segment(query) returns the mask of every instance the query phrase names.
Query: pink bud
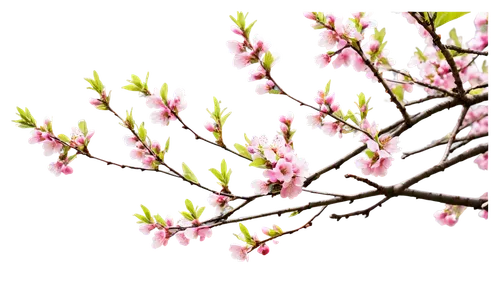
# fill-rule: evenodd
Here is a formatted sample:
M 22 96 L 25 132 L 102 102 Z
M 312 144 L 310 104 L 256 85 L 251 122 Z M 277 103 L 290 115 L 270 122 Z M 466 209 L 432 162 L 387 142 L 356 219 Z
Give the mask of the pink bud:
M 307 18 L 312 20 L 316 20 L 316 15 L 313 14 L 315 13 L 309 12 L 304 12 L 303 15 Z
M 208 122 L 206 123 L 205 123 L 204 127 L 210 132 L 214 132 L 215 130 L 215 129 L 212 123 Z
M 241 29 L 237 27 L 234 27 L 230 30 L 232 30 L 232 32 L 238 35 L 242 35 L 244 34 L 242 30 Z
M 267 255 L 269 252 L 269 248 L 266 244 L 262 244 L 258 249 L 257 252 L 263 255 Z
M 380 43 L 376 40 L 371 40 L 368 44 L 368 46 L 371 52 L 373 53 L 377 52 L 379 47 L 380 47 Z

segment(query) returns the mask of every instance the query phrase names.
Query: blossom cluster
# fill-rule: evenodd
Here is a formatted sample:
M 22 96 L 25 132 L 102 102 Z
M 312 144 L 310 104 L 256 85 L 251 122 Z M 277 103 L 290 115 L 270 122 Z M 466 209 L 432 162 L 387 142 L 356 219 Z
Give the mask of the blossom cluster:
M 267 255 L 270 250 L 269 246 L 263 241 L 261 242 L 258 238 L 257 233 L 251 236 L 248 230 L 242 223 L 239 224 L 241 232 L 240 234 L 234 234 L 238 239 L 246 243 L 246 245 L 239 245 L 231 244 L 229 250 L 233 258 L 240 261 L 249 261 L 249 254 L 253 249 L 257 248 L 257 252 L 263 255 Z M 274 224 L 272 229 L 265 227 L 262 228 L 262 232 L 271 238 L 265 240 L 272 240 L 274 244 L 278 244 L 278 241 L 271 239 L 283 234 L 282 228 Z
M 187 103 L 185 97 L 184 91 L 179 89 L 174 92 L 173 98 L 167 98 L 165 93 L 164 97 L 159 95 L 156 89 L 147 98 L 146 105 L 151 108 L 158 109 L 158 110 L 151 114 L 151 118 L 154 123 L 158 123 L 164 125 L 168 125 L 171 121 L 175 121 L 177 118 L 176 114 L 177 114 L 181 111 L 186 109 Z
M 150 144 L 141 140 L 134 135 L 126 136 L 124 138 L 125 145 L 132 146 L 135 148 L 129 153 L 131 158 L 139 160 L 142 164 L 144 168 L 149 168 L 154 169 L 158 168 L 159 162 L 156 157 L 164 154 L 165 152 L 161 150 L 160 144 L 156 141 L 151 142 Z M 149 150 L 150 150 L 154 153 L 152 155 Z

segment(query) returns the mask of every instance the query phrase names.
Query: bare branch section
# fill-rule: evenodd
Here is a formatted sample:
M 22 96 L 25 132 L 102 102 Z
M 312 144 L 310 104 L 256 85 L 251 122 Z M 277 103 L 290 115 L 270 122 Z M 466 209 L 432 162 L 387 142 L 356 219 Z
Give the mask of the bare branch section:
M 450 153 L 450 149 L 456 137 L 457 133 L 458 133 L 469 108 L 468 106 L 464 106 L 462 109 L 461 114 L 460 114 L 456 124 L 449 137 L 449 139 L 442 158 L 440 162 L 444 162 L 448 157 Z
M 445 45 L 443 46 L 447 49 L 456 51 L 462 53 L 475 54 L 479 55 L 488 56 L 488 52 L 486 51 L 478 51 L 469 49 L 465 49 L 457 46 L 451 45 Z
M 352 212 L 345 214 L 341 215 L 333 214 L 330 215 L 330 218 L 335 219 L 338 221 L 342 218 L 348 219 L 349 217 L 359 215 L 364 215 L 366 219 L 367 218 L 372 210 L 373 210 L 377 207 L 382 207 L 382 204 L 389 200 L 392 197 L 385 197 L 385 198 L 381 200 L 375 204 L 368 208 L 363 210 Z

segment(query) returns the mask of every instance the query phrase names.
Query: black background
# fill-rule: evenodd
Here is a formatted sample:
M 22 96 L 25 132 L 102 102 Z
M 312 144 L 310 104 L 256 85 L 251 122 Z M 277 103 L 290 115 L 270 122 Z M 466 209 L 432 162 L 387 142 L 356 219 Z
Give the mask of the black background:
M 64 27 L 65 19 L 45 19 L 25 32 L 31 40 L 19 67 L 23 76 L 36 78 L 37 83 L 23 89 L 19 96 L 9 97 L 8 103 L 32 103 L 34 111 L 57 112 L 58 120 L 70 119 L 72 111 L 87 111 L 87 106 L 79 104 L 78 73 L 87 70 L 89 63 L 104 63 L 106 80 L 117 80 L 122 71 L 142 71 L 145 63 L 153 63 L 153 79 L 193 80 L 193 107 L 206 102 L 206 89 L 216 87 L 218 95 L 224 95 L 226 103 L 241 103 L 241 121 L 234 124 L 235 128 L 251 128 L 268 127 L 274 112 L 279 111 L 279 105 L 259 105 L 239 87 L 239 74 L 223 72 L 224 49 L 215 49 L 215 40 L 223 39 L 222 25 L 224 21 L 221 8 L 207 9 L 191 9 L 177 14 L 174 7 L 163 16 L 138 15 L 133 19 L 107 16 L 105 12 L 80 18 L 78 26 Z M 134 276 L 145 275 L 152 281 L 164 271 L 166 276 L 174 275 L 220 273 L 239 273 L 239 265 L 223 265 L 223 237 L 220 231 L 216 240 L 210 242 L 208 249 L 193 249 L 192 256 L 185 257 L 182 249 L 171 249 L 168 257 L 143 257 L 143 242 L 136 240 L 135 226 L 127 224 L 126 209 L 134 206 L 138 197 L 151 199 L 154 207 L 173 207 L 176 191 L 183 191 L 184 186 L 167 177 L 147 177 L 132 173 L 128 176 L 111 176 L 111 170 L 98 168 L 84 159 L 81 164 L 81 176 L 73 178 L 73 185 L 47 185 L 47 177 L 40 176 L 39 153 L 24 153 L 23 138 L 15 135 L 15 130 L 10 127 L 7 131 L 11 145 L 9 153 L 12 157 L 7 180 L 21 186 L 9 190 L 13 202 L 21 212 L 24 222 L 16 237 L 22 240 L 28 257 L 25 267 L 40 268 L 56 254 L 65 254 L 58 262 L 65 264 L 60 270 L 83 270 L 93 273 L 99 272 L 109 279 L 115 274 Z M 378 266 L 393 268 L 421 265 L 430 267 L 443 261 L 443 267 L 455 258 L 470 258 L 479 264 L 489 260 L 488 250 L 493 242 L 492 225 L 470 225 L 470 217 L 466 218 L 466 232 L 461 234 L 432 233 L 430 225 L 423 225 L 422 207 L 437 206 L 419 201 L 395 199 L 389 208 L 379 210 L 362 226 L 357 219 L 346 223 L 326 225 L 316 226 L 315 231 L 289 238 L 289 247 L 273 250 L 273 265 L 250 265 L 250 276 L 260 270 L 286 274 L 295 269 L 293 274 L 336 272 Z M 296 11 L 294 7 L 274 9 L 257 8 L 257 15 L 265 17 L 265 31 L 272 31 L 273 40 L 281 40 L 281 47 L 289 48 L 289 64 L 281 66 L 281 79 L 287 79 L 300 95 L 311 95 L 311 80 L 319 80 L 319 73 L 310 72 L 310 66 L 304 64 L 304 56 L 309 55 L 313 33 L 303 33 L 303 26 L 295 23 Z M 471 170 L 458 166 L 426 182 L 436 184 L 449 184 L 449 191 L 479 191 L 479 184 L 489 184 L 492 192 L 493 177 L 471 176 Z M 179 151 L 185 152 L 185 159 L 192 160 L 195 167 L 206 166 L 207 159 L 215 159 L 215 149 L 207 145 L 192 144 L 191 137 L 181 133 L 177 139 Z M 422 135 L 437 136 L 447 123 L 447 114 L 442 114 L 430 123 L 423 123 L 409 132 L 410 143 L 420 143 Z M 106 127 L 106 136 L 97 139 L 99 147 L 114 152 L 113 157 L 118 158 L 119 130 L 111 127 L 112 122 L 100 122 L 98 127 Z M 298 144 L 306 144 L 306 151 L 314 151 L 314 159 L 325 158 L 332 145 L 320 145 L 318 137 L 299 137 Z M 346 88 L 359 86 L 359 82 L 349 80 L 351 75 L 341 75 L 347 79 L 336 83 Z M 340 172 L 323 178 L 321 182 L 342 183 Z M 403 27 L 394 28 L 393 37 L 412 38 Z M 199 128 L 196 110 L 185 117 Z M 393 53 L 407 53 L 407 46 L 398 44 Z M 60 43 L 46 52 L 47 44 L 56 41 Z M 417 160 L 405 167 L 422 167 Z M 242 168 L 241 177 L 247 172 Z

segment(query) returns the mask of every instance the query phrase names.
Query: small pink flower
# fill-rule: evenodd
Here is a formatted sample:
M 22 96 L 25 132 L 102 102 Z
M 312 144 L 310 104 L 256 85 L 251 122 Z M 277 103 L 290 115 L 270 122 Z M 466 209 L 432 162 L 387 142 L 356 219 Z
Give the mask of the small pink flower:
M 96 106 L 98 106 L 102 104 L 102 103 L 99 99 L 93 98 L 92 97 L 89 101 L 91 105 Z
M 197 227 L 195 228 L 187 228 L 184 232 L 185 236 L 190 239 L 197 239 L 199 236 L 200 241 L 204 241 L 206 237 L 210 238 L 212 234 L 212 232 L 210 228 L 208 227 Z
M 267 181 L 264 181 L 256 180 L 251 183 L 252 188 L 254 188 L 255 192 L 255 194 L 268 194 L 270 190 L 269 189 L 269 185 Z
M 145 224 L 141 224 L 139 228 L 139 231 L 146 235 L 149 235 L 151 230 L 155 229 L 157 227 L 153 224 L 147 224 L 143 223 Z
M 287 198 L 292 199 L 298 196 L 302 191 L 302 187 L 304 179 L 301 177 L 295 176 L 291 181 L 287 182 L 284 183 L 280 192 L 280 196 L 283 198 L 289 197 Z
M 178 240 L 181 245 L 186 246 L 188 245 L 190 241 L 186 236 L 184 233 L 185 232 L 178 232 L 175 236 Z
M 250 81 L 254 81 L 259 80 L 265 78 L 267 72 L 266 71 L 263 67 L 259 65 L 256 71 L 251 74 L 249 79 Z
M 71 174 L 73 173 L 73 169 L 69 166 L 66 165 L 68 164 L 67 160 L 63 161 L 58 161 L 49 165 L 49 170 L 55 174 L 57 176 L 58 176 L 62 173 L 66 175 Z
M 214 124 L 209 122 L 205 123 L 204 127 L 210 132 L 214 132 L 215 131 Z
M 320 113 L 316 114 L 307 116 L 307 124 L 313 127 L 321 127 L 323 119 L 323 115 Z
M 142 163 L 145 168 L 152 168 L 153 164 L 155 161 L 156 160 L 155 157 L 150 155 L 146 155 L 142 160 Z
M 286 161 L 287 160 L 280 159 L 272 170 L 265 170 L 263 174 L 266 177 L 272 182 L 278 182 L 276 181 L 284 182 L 288 182 L 292 179 L 293 173 L 292 164 Z
M 327 135 L 333 136 L 338 133 L 340 138 L 342 137 L 342 129 L 343 123 L 339 122 L 323 122 L 323 124 L 321 128 Z
M 256 91 L 257 93 L 263 95 L 261 94 L 269 93 L 269 91 L 273 89 L 275 85 L 273 81 L 269 80 L 264 84 L 259 84 L 256 89 Z
M 263 255 L 267 255 L 269 252 L 269 248 L 266 244 L 262 244 L 262 246 L 261 244 L 257 250 L 257 252 Z
M 164 246 L 166 246 L 170 237 L 171 233 L 164 229 L 161 229 L 156 232 L 155 233 L 153 239 L 152 247 L 156 249 L 163 245 Z
M 303 13 L 304 17 L 305 17 L 312 20 L 316 20 L 316 15 L 313 14 L 315 13 L 309 12 L 305 12 Z
M 434 216 L 437 222 L 441 225 L 443 225 L 454 226 L 458 221 L 459 216 L 464 212 L 466 208 L 465 206 L 447 205 L 446 205 L 444 210 L 440 210 L 435 213 Z
M 46 140 L 50 140 L 50 134 L 46 133 L 47 132 L 42 132 L 39 130 L 34 129 L 32 132 L 32 137 L 27 141 L 31 144 L 42 142 Z
M 49 139 L 51 140 L 46 140 L 44 141 L 42 146 L 44 150 L 44 154 L 45 156 L 49 156 L 55 153 L 59 153 L 61 150 L 63 146 L 62 144 L 58 142 L 53 139 Z
M 210 194 L 208 198 L 208 201 L 210 205 L 216 208 L 216 213 L 219 214 L 221 213 L 228 204 L 230 200 L 231 199 L 227 196 L 222 195 Z
M 332 64 L 335 69 L 341 67 L 342 65 L 349 66 L 351 63 L 355 52 L 351 49 L 349 48 L 345 48 L 347 49 L 342 50 L 342 52 L 336 56 L 336 58 L 332 63 Z
M 247 261 L 249 260 L 248 253 L 248 251 L 251 249 L 247 246 L 231 245 L 229 251 L 231 252 L 232 258 L 233 258 L 240 261 L 246 260 Z
M 234 27 L 230 30 L 232 30 L 232 32 L 238 35 L 244 35 L 244 32 L 238 27 Z
M 245 52 L 245 49 L 243 43 L 235 41 L 228 41 L 227 44 L 227 46 L 230 52 L 234 54 L 237 54 Z
M 240 53 L 235 55 L 234 60 L 234 65 L 238 68 L 240 69 L 245 67 L 251 64 L 251 60 L 252 56 L 250 53 L 246 52 L 242 53 Z
M 324 47 L 328 49 L 330 49 L 334 48 L 336 44 L 339 40 L 340 38 L 337 33 L 331 30 L 326 30 L 321 33 L 321 37 L 318 44 L 320 45 L 318 46 Z
M 488 152 L 481 154 L 474 160 L 474 164 L 475 162 L 481 170 L 488 170 Z

